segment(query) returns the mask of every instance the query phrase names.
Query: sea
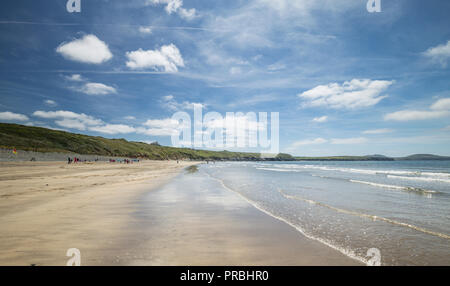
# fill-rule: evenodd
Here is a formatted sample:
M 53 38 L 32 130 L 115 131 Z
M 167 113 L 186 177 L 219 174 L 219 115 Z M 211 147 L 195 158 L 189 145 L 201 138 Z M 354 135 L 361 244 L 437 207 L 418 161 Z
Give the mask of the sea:
M 205 181 L 212 180 L 219 182 L 221 187 L 228 191 L 237 193 L 259 210 L 286 223 L 308 238 L 318 241 L 354 259 L 370 265 L 450 265 L 450 161 L 309 161 L 307 162 L 219 162 L 200 165 L 197 176 L 201 176 Z

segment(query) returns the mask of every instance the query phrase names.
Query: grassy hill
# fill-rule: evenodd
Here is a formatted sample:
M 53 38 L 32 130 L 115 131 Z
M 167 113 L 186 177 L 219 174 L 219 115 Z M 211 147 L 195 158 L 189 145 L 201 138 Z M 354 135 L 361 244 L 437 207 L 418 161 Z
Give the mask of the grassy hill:
M 0 123 L 0 148 L 16 148 L 20 150 L 42 152 L 51 152 L 74 153 L 90 155 L 116 156 L 123 157 L 139 157 L 157 160 L 172 159 L 213 160 L 260 160 L 260 153 L 248 153 L 238 152 L 197 150 L 186 148 L 178 148 L 162 146 L 155 144 L 149 144 L 141 142 L 130 142 L 124 139 L 109 139 L 66 132 L 37 127 L 23 126 L 24 125 Z
M 441 156 L 430 154 L 415 154 L 406 157 L 396 158 L 396 160 L 441 160 L 439 161 L 446 160 L 450 160 L 450 157 L 445 156 Z
M 392 161 L 396 159 L 388 157 L 377 155 L 368 155 L 366 156 L 340 156 L 318 157 L 295 157 L 295 160 L 300 161 Z

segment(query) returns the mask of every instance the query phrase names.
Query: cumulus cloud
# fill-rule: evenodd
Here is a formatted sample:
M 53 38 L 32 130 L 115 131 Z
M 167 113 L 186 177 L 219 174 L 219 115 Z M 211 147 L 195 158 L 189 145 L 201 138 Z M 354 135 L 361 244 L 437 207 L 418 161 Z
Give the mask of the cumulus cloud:
M 430 58 L 432 62 L 441 64 L 442 67 L 447 67 L 448 62 L 450 59 L 450 39 L 446 44 L 442 44 L 435 47 L 432 47 L 423 53 L 426 57 Z
M 117 90 L 113 87 L 100 83 L 91 83 L 91 82 L 86 84 L 76 89 L 79 91 L 86 94 L 91 95 L 99 95 L 116 94 Z
M 56 120 L 55 123 L 59 126 L 66 128 L 81 130 L 83 131 L 86 130 L 86 123 L 76 119 L 75 119 L 64 118 L 60 120 Z
M 66 76 L 65 78 L 70 81 L 79 82 L 84 81 L 84 78 L 79 74 L 73 74 L 69 76 Z
M 431 105 L 429 110 L 402 110 L 387 114 L 384 117 L 385 120 L 403 121 L 422 120 L 434 119 L 446 117 L 450 116 L 450 98 L 443 98 L 445 99 L 440 99 Z
M 150 119 L 146 121 L 143 125 L 149 128 L 138 128 L 137 132 L 140 133 L 148 135 L 159 136 L 169 136 L 178 134 L 180 128 L 182 127 L 178 121 L 171 118 L 168 118 L 164 119 Z
M 26 121 L 29 119 L 26 115 L 15 113 L 7 111 L 5 112 L 0 112 L 0 120 L 11 121 Z
M 380 102 L 383 99 L 387 97 L 387 95 L 381 95 L 386 89 L 394 83 L 394 81 L 373 80 L 367 79 L 354 79 L 350 81 L 346 81 L 342 84 L 335 83 L 331 83 L 327 85 L 320 85 L 312 89 L 305 91 L 297 96 L 304 100 L 302 106 L 307 107 L 327 107 L 335 109 L 354 109 L 373 106 Z
M 105 124 L 107 125 L 89 127 L 89 130 L 92 131 L 108 134 L 123 134 L 132 133 L 136 131 L 137 130 L 133 127 L 127 125 L 121 124 Z
M 181 54 L 178 48 L 173 44 L 163 46 L 158 50 L 144 50 L 140 49 L 135 51 L 127 52 L 126 56 L 128 60 L 125 65 L 131 69 L 143 69 L 150 68 L 155 70 L 160 71 L 171 73 L 178 71 L 178 67 L 184 67 L 184 62 Z
M 434 103 L 432 104 L 430 108 L 433 110 L 450 110 L 450 98 L 443 98 L 438 100 Z
M 107 134 L 125 134 L 130 133 L 137 132 L 137 128 L 130 126 L 122 124 L 110 124 L 103 121 L 92 116 L 81 113 L 77 113 L 70 111 L 61 110 L 57 111 L 34 111 L 33 116 L 46 119 L 54 119 L 55 124 L 61 127 L 78 130 L 85 131 L 87 130 Z
M 57 52 L 67 59 L 84 63 L 95 64 L 100 64 L 109 60 L 112 58 L 112 54 L 109 49 L 106 43 L 102 41 L 92 34 L 88 34 L 79 39 L 76 39 L 70 42 L 65 42 L 59 45 L 56 50 Z
M 328 116 L 323 116 L 319 117 L 312 118 L 314 119 L 312 120 L 313 122 L 322 123 L 327 121 L 328 120 Z
M 420 120 L 435 119 L 445 117 L 450 115 L 450 111 L 429 111 L 409 110 L 402 110 L 385 115 L 384 120 L 405 121 Z
M 170 95 L 169 95 L 162 97 L 162 105 L 166 108 L 171 111 L 186 110 L 192 110 L 196 107 L 205 108 L 207 107 L 207 105 L 202 103 L 191 102 L 187 101 L 179 102 L 176 101 L 174 96 Z
M 73 82 L 77 82 L 75 86 L 69 86 L 68 88 L 76 91 L 84 93 L 90 95 L 99 95 L 116 94 L 117 92 L 116 88 L 107 85 L 102 83 L 90 82 L 89 83 L 88 79 L 84 78 L 79 74 L 73 74 L 69 76 L 66 76 L 66 79 Z
M 58 119 L 54 122 L 59 126 L 67 128 L 71 128 L 79 130 L 86 130 L 88 126 L 97 126 L 105 123 L 101 120 L 93 117 L 82 113 L 81 114 L 69 111 L 61 110 L 57 111 L 34 111 L 33 116 L 46 119 Z
M 382 134 L 391 133 L 395 130 L 385 128 L 383 129 L 378 129 L 366 130 L 361 133 L 365 134 Z
M 147 0 L 146 3 L 148 5 L 157 5 L 159 4 L 166 5 L 165 8 L 166 13 L 170 15 L 174 13 L 176 13 L 181 17 L 187 20 L 191 20 L 195 18 L 197 15 L 196 16 L 196 11 L 194 8 L 190 9 L 183 8 L 183 1 L 181 0 Z

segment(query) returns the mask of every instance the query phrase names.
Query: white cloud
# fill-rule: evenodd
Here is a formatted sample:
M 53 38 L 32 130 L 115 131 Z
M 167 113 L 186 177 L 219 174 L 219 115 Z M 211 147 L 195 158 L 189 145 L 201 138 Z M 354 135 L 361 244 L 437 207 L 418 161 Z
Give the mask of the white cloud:
M 86 130 L 88 126 L 97 126 L 105 123 L 101 120 L 85 114 L 83 113 L 79 114 L 74 112 L 68 111 L 60 110 L 58 111 L 34 111 L 33 116 L 41 118 L 50 119 L 59 119 L 54 122 L 59 126 L 67 128 L 72 128 L 80 130 Z
M 127 125 L 121 124 L 105 124 L 107 125 L 89 127 L 89 130 L 92 131 L 108 134 L 123 134 L 136 132 L 136 128 Z
M 301 146 L 310 145 L 314 145 L 323 144 L 328 142 L 328 140 L 321 138 L 317 138 L 315 139 L 309 139 L 297 141 L 292 144 L 290 148 L 295 148 Z
M 380 94 L 395 82 L 393 81 L 374 80 L 366 79 L 353 79 L 353 80 L 345 82 L 341 85 L 337 83 L 331 83 L 327 85 L 320 85 L 314 88 L 297 95 L 304 100 L 303 105 L 305 107 L 327 107 L 337 109 L 354 109 L 368 107 L 375 105 L 388 96 Z
M 139 32 L 143 34 L 151 34 L 152 32 L 152 28 L 150 27 L 146 27 L 142 26 L 140 27 L 139 28 Z
M 60 110 L 58 111 L 35 111 L 33 114 L 34 116 L 47 119 L 55 119 L 55 124 L 62 127 L 71 129 L 75 129 L 83 131 L 87 130 L 107 134 L 123 134 L 137 132 L 137 128 L 130 126 L 122 124 L 110 124 L 106 123 L 101 120 L 91 116 L 81 113 L 81 114 L 69 111 Z
M 179 16 L 187 20 L 191 20 L 197 17 L 196 10 L 193 8 L 189 9 L 181 8 L 178 11 Z
M 163 100 L 165 101 L 169 101 L 175 98 L 174 97 L 173 95 L 166 95 L 168 96 L 163 96 Z
M 7 111 L 5 112 L 0 112 L 0 120 L 15 121 L 26 121 L 29 119 L 26 115 L 15 113 Z
M 322 123 L 327 121 L 328 120 L 328 116 L 323 116 L 319 117 L 312 118 L 314 119 L 312 120 L 313 122 Z
M 175 128 L 179 126 L 179 122 L 178 121 L 171 118 L 166 118 L 168 119 L 150 119 L 143 123 L 144 126 L 155 128 Z
M 162 105 L 166 108 L 171 111 L 186 110 L 193 110 L 196 106 L 201 108 L 203 109 L 207 107 L 207 105 L 205 104 L 193 102 L 185 101 L 181 102 L 177 102 L 174 97 L 175 96 L 169 95 L 162 97 Z
M 139 133 L 155 136 L 169 136 L 178 134 L 180 126 L 180 123 L 176 120 L 169 118 L 165 118 L 167 119 L 151 119 L 146 121 L 143 125 L 149 128 L 138 128 L 137 131 Z
M 445 99 L 440 99 L 430 106 L 430 110 L 403 110 L 387 114 L 384 117 L 385 120 L 403 121 L 422 120 L 434 119 L 446 117 L 450 116 L 450 98 L 443 98 Z
M 45 100 L 44 103 L 49 106 L 53 106 L 52 107 L 57 105 L 57 103 L 55 101 L 51 100 Z
M 137 118 L 133 116 L 125 116 L 124 119 L 127 120 L 134 120 Z
M 77 82 L 84 81 L 84 78 L 79 74 L 73 74 L 69 76 L 66 76 L 66 78 L 67 80 Z
M 450 110 L 450 98 L 442 98 L 444 99 L 440 99 L 433 104 L 432 104 L 430 108 L 433 110 Z
M 196 16 L 196 11 L 194 8 L 190 9 L 186 9 L 182 7 L 183 5 L 183 1 L 181 0 L 147 0 L 146 3 L 147 5 L 151 5 L 151 4 L 155 5 L 160 4 L 166 5 L 165 9 L 168 15 L 169 14 L 176 13 L 181 17 L 187 20 L 191 20 L 194 19 L 197 15 Z
M 86 123 L 81 121 L 77 119 L 73 119 L 63 118 L 65 119 L 57 120 L 56 119 L 55 124 L 62 127 L 67 128 L 81 130 L 86 130 Z
M 383 134 L 390 133 L 394 132 L 394 130 L 385 128 L 386 129 L 380 129 L 366 130 L 361 133 L 365 134 Z
M 425 56 L 430 58 L 433 62 L 438 63 L 442 65 L 442 67 L 446 67 L 450 58 L 450 39 L 446 44 L 438 45 L 439 46 L 429 48 L 428 50 L 423 53 Z
M 125 65 L 131 69 L 143 69 L 150 68 L 159 71 L 167 72 L 172 73 L 178 71 L 178 67 L 184 67 L 184 62 L 180 52 L 178 48 L 173 44 L 163 46 L 158 50 L 144 50 L 140 49 L 135 51 L 125 53 L 128 60 Z
M 87 83 L 85 84 L 79 88 L 77 88 L 77 90 L 83 93 L 90 95 L 99 95 L 116 94 L 117 90 L 113 87 L 100 83 Z
M 59 53 L 64 57 L 70 60 L 76 61 L 84 63 L 95 64 L 100 64 L 109 60 L 112 58 L 112 54 L 109 49 L 106 43 L 100 40 L 93 34 L 83 36 L 81 39 L 76 39 L 70 42 L 60 44 L 56 50 Z
M 341 138 L 331 139 L 331 144 L 359 144 L 366 143 L 368 140 L 366 138 L 362 137 L 357 137 L 359 138 Z
M 450 131 L 450 125 L 445 127 L 442 129 L 445 131 Z
M 429 111 L 407 110 L 402 110 L 385 115 L 384 120 L 405 121 L 420 120 L 435 119 L 450 116 L 450 111 Z

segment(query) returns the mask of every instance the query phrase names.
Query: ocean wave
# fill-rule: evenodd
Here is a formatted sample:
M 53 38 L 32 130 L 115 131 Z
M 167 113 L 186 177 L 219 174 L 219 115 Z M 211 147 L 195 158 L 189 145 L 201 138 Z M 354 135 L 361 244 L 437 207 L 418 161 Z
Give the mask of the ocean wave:
M 355 173 L 373 175 L 396 175 L 400 176 L 423 177 L 431 177 L 444 180 L 448 180 L 450 182 L 450 173 L 437 172 L 415 171 L 388 170 L 361 169 L 355 168 L 336 167 L 326 166 L 299 165 L 295 165 L 293 164 L 289 165 L 279 164 L 272 164 L 273 167 L 284 169 L 312 169 L 326 171 L 335 171 L 351 173 Z
M 386 222 L 395 225 L 412 229 L 424 233 L 446 239 L 450 239 L 450 235 L 445 234 L 426 229 L 421 227 L 406 223 L 374 215 L 366 214 L 344 209 L 337 208 L 323 203 L 308 199 L 297 196 L 290 195 L 286 193 L 279 189 L 280 194 L 284 196 L 285 198 L 290 199 L 302 201 L 312 204 L 327 208 L 337 212 L 355 216 L 372 219 L 373 221 L 377 221 L 377 220 Z
M 299 171 L 293 170 L 280 169 L 272 168 L 266 168 L 258 167 L 255 169 L 262 170 L 272 171 L 279 172 L 297 172 Z
M 436 194 L 440 192 L 438 192 L 433 190 L 429 190 L 418 188 L 405 186 L 401 186 L 384 184 L 377 183 L 364 181 L 350 179 L 349 181 L 355 183 L 365 184 L 377 187 L 391 189 L 395 189 L 410 192 L 414 192 L 422 194 Z
M 415 177 L 403 176 L 387 175 L 387 177 L 392 179 L 409 180 L 419 181 L 432 182 L 439 182 L 450 183 L 450 179 L 437 178 L 423 177 Z

